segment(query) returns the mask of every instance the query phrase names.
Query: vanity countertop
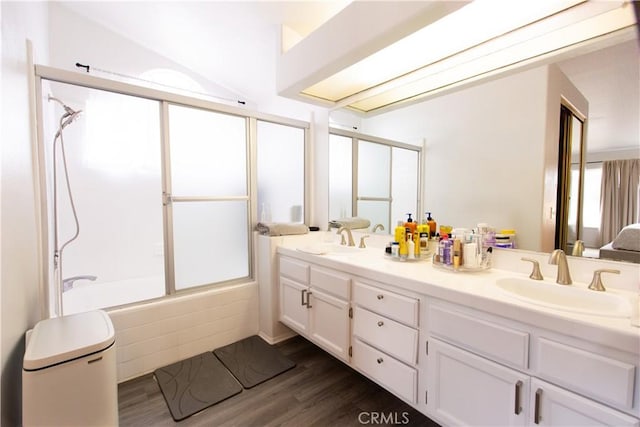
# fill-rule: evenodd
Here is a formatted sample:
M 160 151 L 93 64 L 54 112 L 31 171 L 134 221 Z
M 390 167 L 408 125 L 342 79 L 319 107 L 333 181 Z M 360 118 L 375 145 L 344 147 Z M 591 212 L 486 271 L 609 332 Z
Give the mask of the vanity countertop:
M 333 254 L 318 255 L 298 250 L 301 246 L 301 239 L 288 239 L 284 238 L 278 248 L 280 254 L 306 261 L 322 266 L 383 283 L 408 291 L 449 301 L 516 321 L 530 324 L 537 327 L 586 340 L 621 351 L 640 354 L 640 328 L 632 326 L 629 318 L 621 318 L 584 314 L 554 309 L 520 300 L 500 289 L 495 283 L 500 278 L 515 277 L 528 278 L 528 275 L 495 268 L 472 273 L 448 271 L 434 266 L 431 261 L 401 262 L 393 260 L 384 254 L 382 248 L 369 248 L 359 251 L 357 255 Z M 619 293 L 632 299 L 633 292 L 610 289 L 606 291 Z M 573 286 L 587 286 L 584 284 L 575 282 Z

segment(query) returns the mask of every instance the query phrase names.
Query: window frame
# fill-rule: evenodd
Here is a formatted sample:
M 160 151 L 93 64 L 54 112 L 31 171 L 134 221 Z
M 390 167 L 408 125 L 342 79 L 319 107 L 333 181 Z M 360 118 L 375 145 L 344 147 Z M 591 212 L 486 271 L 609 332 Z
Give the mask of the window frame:
M 331 127 L 329 129 L 329 136 L 334 135 L 351 138 L 352 142 L 352 204 L 351 209 L 353 217 L 358 215 L 358 201 L 389 201 L 389 228 L 393 227 L 393 220 L 392 216 L 393 208 L 393 148 L 404 149 L 417 152 L 418 156 L 417 175 L 417 186 L 416 205 L 417 211 L 414 217 L 417 222 L 420 214 L 423 210 L 422 205 L 423 173 L 424 169 L 423 148 L 419 146 L 379 137 L 342 129 Z M 390 150 L 389 167 L 389 198 L 362 196 L 358 195 L 358 148 L 360 141 L 388 146 Z M 328 201 L 330 206 L 331 201 L 330 198 Z

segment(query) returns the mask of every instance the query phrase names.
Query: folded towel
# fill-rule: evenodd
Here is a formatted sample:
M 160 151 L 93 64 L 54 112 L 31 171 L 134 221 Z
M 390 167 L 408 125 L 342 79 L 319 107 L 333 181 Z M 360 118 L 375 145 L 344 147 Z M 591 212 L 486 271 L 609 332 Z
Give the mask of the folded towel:
M 368 219 L 357 217 L 351 217 L 347 218 L 341 218 L 337 220 L 333 220 L 329 222 L 329 228 L 337 228 L 344 227 L 350 229 L 365 229 L 370 226 L 370 222 Z
M 261 235 L 275 236 L 292 235 L 305 234 L 309 232 L 309 228 L 305 224 L 299 223 L 263 223 L 261 222 L 257 224 L 256 229 Z

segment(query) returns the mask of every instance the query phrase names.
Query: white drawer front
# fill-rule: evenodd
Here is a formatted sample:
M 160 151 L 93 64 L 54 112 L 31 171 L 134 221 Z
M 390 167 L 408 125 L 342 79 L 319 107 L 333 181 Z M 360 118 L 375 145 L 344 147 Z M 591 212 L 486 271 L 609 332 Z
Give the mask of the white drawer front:
M 418 327 L 418 300 L 365 284 L 354 280 L 353 297 L 353 302 L 358 305 L 413 327 Z
M 309 265 L 305 263 L 300 261 L 294 260 L 290 258 L 281 257 L 279 265 L 280 275 L 284 276 L 297 281 L 303 284 L 309 284 Z
M 352 361 L 355 366 L 367 374 L 386 388 L 412 403 L 416 403 L 417 385 L 417 370 L 410 367 L 396 360 L 392 357 L 376 349 L 357 339 L 353 340 L 353 352 Z
M 355 307 L 354 314 L 354 319 L 353 334 L 357 336 L 371 345 L 380 349 L 409 364 L 417 364 L 418 331 L 395 321 L 359 307 Z
M 529 334 L 524 332 L 505 327 L 442 307 L 430 306 L 428 312 L 428 326 L 431 334 L 444 340 L 487 356 L 494 360 L 505 362 L 513 366 L 524 369 L 528 368 L 528 354 Z
M 350 287 L 351 281 L 350 277 L 333 271 L 313 266 L 312 265 L 310 272 L 310 284 L 312 287 L 319 288 L 338 297 L 348 300 L 350 295 Z
M 543 338 L 539 338 L 537 347 L 538 367 L 538 376 L 604 402 L 626 409 L 632 409 L 635 371 L 636 366 Z

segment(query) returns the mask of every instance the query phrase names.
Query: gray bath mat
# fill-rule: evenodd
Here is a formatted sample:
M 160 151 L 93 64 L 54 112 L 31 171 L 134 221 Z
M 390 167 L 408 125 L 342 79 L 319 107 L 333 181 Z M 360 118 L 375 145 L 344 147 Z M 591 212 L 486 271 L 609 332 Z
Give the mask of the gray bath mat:
M 179 421 L 192 415 L 206 408 L 241 392 L 242 388 L 233 376 L 210 351 L 179 362 L 155 370 L 154 374 L 174 420 Z
M 288 370 L 295 367 L 295 363 L 284 356 L 274 347 L 267 343 L 258 336 L 254 335 L 232 344 L 214 350 L 214 353 L 220 360 L 233 374 L 240 382 L 244 388 L 251 388 Z

